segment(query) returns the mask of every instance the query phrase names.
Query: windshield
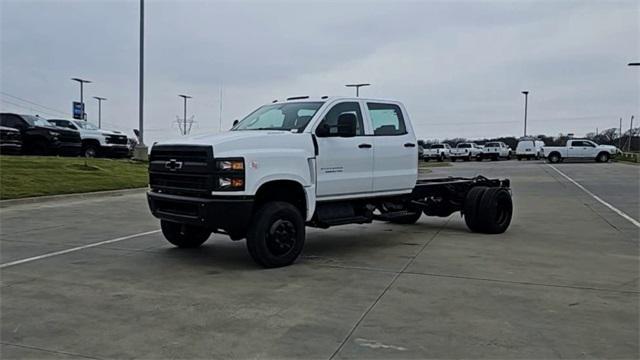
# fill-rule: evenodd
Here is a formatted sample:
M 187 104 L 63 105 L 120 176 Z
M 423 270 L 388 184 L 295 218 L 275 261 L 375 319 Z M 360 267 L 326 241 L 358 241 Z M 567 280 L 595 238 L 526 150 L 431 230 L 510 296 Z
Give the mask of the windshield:
M 99 128 L 93 124 L 85 121 L 74 121 L 74 124 L 80 128 L 86 130 L 98 130 Z
M 322 102 L 295 102 L 291 103 L 287 103 L 266 105 L 259 108 L 250 114 L 233 127 L 231 131 L 242 130 L 296 130 L 296 132 L 301 132 L 318 110 L 324 103 Z
M 437 145 L 432 145 L 431 148 L 436 149 L 444 148 L 444 145 L 436 144 Z
M 457 148 L 470 148 L 472 147 L 471 144 L 461 144 L 457 145 Z
M 46 119 L 34 116 L 28 115 L 22 115 L 22 118 L 26 121 L 32 126 L 54 126 L 46 120 Z

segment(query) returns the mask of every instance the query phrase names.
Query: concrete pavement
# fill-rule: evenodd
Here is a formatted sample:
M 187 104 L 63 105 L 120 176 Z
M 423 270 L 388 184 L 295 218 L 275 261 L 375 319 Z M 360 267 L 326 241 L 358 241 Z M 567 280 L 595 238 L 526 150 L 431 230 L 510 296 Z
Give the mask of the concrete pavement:
M 511 228 L 502 235 L 481 235 L 469 233 L 458 213 L 446 219 L 424 217 L 414 227 L 380 223 L 342 226 L 325 230 L 309 229 L 304 255 L 297 264 L 286 268 L 265 270 L 255 266 L 246 252 L 243 241 L 233 242 L 217 234 L 198 250 L 174 249 L 157 232 L 8 267 L 1 268 L 1 358 L 10 358 L 356 358 L 581 358 L 585 357 L 638 358 L 640 284 L 638 246 L 639 229 L 606 208 L 541 162 L 509 162 L 457 163 L 452 167 L 436 168 L 427 176 L 476 175 L 512 178 L 515 212 Z M 1 209 L 1 264 L 8 262 L 157 229 L 157 221 L 150 216 L 143 195 L 134 194 L 119 197 L 23 205 Z M 619 184 L 638 184 L 638 171 L 621 164 L 565 164 L 558 168 L 629 215 L 638 210 L 638 197 L 616 195 L 616 187 L 628 194 L 634 190 Z

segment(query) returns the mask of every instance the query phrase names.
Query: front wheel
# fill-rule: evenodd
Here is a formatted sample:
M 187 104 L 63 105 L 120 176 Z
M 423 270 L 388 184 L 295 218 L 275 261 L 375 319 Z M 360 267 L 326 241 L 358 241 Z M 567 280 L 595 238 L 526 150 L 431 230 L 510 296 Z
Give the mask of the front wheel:
M 553 153 L 548 156 L 548 161 L 551 163 L 556 163 L 560 162 L 561 158 L 559 154 L 555 153 Z
M 84 146 L 83 151 L 82 153 L 84 157 L 89 158 L 93 158 L 97 157 L 98 153 L 98 148 L 94 145 L 90 144 Z
M 161 225 L 162 233 L 169 242 L 174 245 L 181 248 L 196 248 L 203 244 L 210 236 L 211 232 L 205 228 L 162 220 L 161 221 Z
M 609 161 L 609 154 L 605 153 L 601 153 L 597 156 L 596 161 L 598 162 L 605 163 Z
M 246 243 L 249 254 L 258 264 L 268 268 L 280 267 L 290 265 L 298 258 L 302 251 L 305 239 L 305 226 L 303 217 L 299 210 L 290 203 L 282 202 L 268 202 L 261 207 L 254 216 L 248 231 Z

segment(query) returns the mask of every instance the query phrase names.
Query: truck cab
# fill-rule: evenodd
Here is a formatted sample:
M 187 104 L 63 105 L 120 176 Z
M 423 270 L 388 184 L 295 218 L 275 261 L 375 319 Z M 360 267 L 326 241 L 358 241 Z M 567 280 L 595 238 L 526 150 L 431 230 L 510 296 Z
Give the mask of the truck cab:
M 149 167 L 150 182 L 149 205 L 153 215 L 161 219 L 163 233 L 169 242 L 180 247 L 196 247 L 203 243 L 212 232 L 227 234 L 233 240 L 246 239 L 250 255 L 260 264 L 267 267 L 288 265 L 296 259 L 303 247 L 305 226 L 324 228 L 349 223 L 368 223 L 377 218 L 400 223 L 416 222 L 424 210 L 414 204 L 418 172 L 418 147 L 409 115 L 400 101 L 341 97 L 294 97 L 261 106 L 240 121 L 228 132 L 157 143 L 151 149 Z M 439 203 L 431 211 L 441 216 L 450 215 L 460 205 L 452 205 L 438 211 Z M 491 186 L 501 186 L 499 182 L 492 182 Z

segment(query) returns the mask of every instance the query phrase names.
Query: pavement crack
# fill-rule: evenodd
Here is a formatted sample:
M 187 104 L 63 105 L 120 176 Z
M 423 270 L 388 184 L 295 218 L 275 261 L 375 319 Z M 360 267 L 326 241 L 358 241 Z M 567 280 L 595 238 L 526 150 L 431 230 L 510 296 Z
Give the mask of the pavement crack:
M 53 354 L 57 354 L 88 359 L 101 359 L 96 357 L 85 355 L 80 354 L 54 350 L 38 347 L 12 343 L 4 342 L 0 342 L 2 345 L 18 347 L 28 349 L 36 350 Z
M 557 284 L 549 284 L 532 282 L 486 278 L 466 276 L 429 273 L 413 272 L 404 272 L 407 274 L 422 276 L 426 276 L 461 279 L 468 280 L 483 281 L 530 286 L 539 286 L 546 287 L 563 288 L 579 290 L 599 291 L 616 293 L 635 294 L 640 294 L 640 291 L 628 290 L 618 290 L 619 287 L 615 288 L 603 288 L 584 286 L 563 285 Z

